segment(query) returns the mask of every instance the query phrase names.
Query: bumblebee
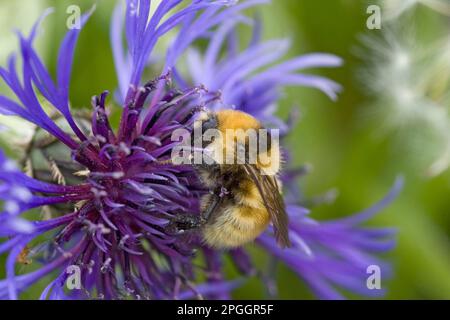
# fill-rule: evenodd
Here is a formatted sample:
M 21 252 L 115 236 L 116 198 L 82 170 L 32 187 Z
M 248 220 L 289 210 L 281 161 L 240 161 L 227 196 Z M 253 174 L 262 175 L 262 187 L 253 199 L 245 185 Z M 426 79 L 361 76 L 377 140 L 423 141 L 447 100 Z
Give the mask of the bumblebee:
M 259 236 L 272 222 L 276 239 L 279 246 L 284 248 L 290 246 L 288 234 L 288 220 L 283 199 L 281 195 L 281 184 L 277 177 L 280 164 L 280 154 L 278 142 L 260 133 L 264 129 L 260 122 L 247 113 L 235 110 L 224 110 L 215 112 L 202 112 L 194 124 L 194 132 L 201 131 L 202 138 L 211 130 L 215 130 L 220 134 L 213 139 L 202 139 L 202 150 L 208 151 L 208 156 L 212 158 L 208 163 L 194 164 L 201 180 L 205 186 L 210 192 L 201 198 L 201 213 L 200 222 L 186 215 L 177 218 L 178 227 L 182 228 L 197 227 L 201 232 L 203 240 L 208 246 L 218 249 L 236 248 L 250 242 Z M 254 132 L 253 138 L 257 140 L 257 146 L 266 143 L 266 148 L 251 149 L 252 141 L 250 134 L 245 134 L 243 139 L 239 138 L 238 132 Z M 244 159 L 239 159 L 239 151 L 243 151 Z M 194 144 L 198 139 L 194 134 L 193 140 Z M 253 152 L 253 157 L 256 161 L 250 161 Z M 261 159 L 270 159 L 270 161 L 261 161 Z

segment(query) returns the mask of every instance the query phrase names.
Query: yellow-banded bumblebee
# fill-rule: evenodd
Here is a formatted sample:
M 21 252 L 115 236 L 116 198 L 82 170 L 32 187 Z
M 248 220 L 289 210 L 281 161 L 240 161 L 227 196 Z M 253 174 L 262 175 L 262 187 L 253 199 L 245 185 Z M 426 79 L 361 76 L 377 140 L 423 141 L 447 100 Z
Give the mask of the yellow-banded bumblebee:
M 211 192 L 203 196 L 201 200 L 201 222 L 190 220 L 190 216 L 178 217 L 176 222 L 181 228 L 198 227 L 206 244 L 215 248 L 231 248 L 240 246 L 252 241 L 260 235 L 272 221 L 277 242 L 282 247 L 290 247 L 287 226 L 288 220 L 283 199 L 281 195 L 281 184 L 277 177 L 280 165 L 280 152 L 278 142 L 260 133 L 264 129 L 260 122 L 250 115 L 241 111 L 231 110 L 224 110 L 215 112 L 202 112 L 194 125 L 194 132 L 200 130 L 203 139 L 209 130 L 215 130 L 219 132 L 219 138 L 202 140 L 202 147 L 213 160 L 208 163 L 194 165 L 203 183 Z M 239 139 L 237 132 L 253 132 L 259 147 L 263 139 L 267 148 L 251 149 L 251 138 L 250 134 L 245 134 L 244 139 Z M 243 149 L 244 161 L 239 161 L 238 151 Z M 249 161 L 253 153 L 257 153 L 254 161 Z M 194 137 L 194 143 L 198 137 Z

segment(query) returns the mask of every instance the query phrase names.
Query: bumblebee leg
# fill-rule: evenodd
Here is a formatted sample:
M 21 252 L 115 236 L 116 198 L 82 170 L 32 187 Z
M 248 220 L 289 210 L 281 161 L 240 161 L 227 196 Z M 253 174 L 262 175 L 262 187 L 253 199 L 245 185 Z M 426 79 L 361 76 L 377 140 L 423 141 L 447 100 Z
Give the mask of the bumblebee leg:
M 202 212 L 202 216 L 205 221 L 208 221 L 216 210 L 221 202 L 222 198 L 221 196 L 216 193 L 213 193 L 211 202 L 204 212 Z
M 172 218 L 170 222 L 165 228 L 166 231 L 173 234 L 180 234 L 186 231 L 200 228 L 206 221 L 201 216 L 192 214 L 177 214 Z

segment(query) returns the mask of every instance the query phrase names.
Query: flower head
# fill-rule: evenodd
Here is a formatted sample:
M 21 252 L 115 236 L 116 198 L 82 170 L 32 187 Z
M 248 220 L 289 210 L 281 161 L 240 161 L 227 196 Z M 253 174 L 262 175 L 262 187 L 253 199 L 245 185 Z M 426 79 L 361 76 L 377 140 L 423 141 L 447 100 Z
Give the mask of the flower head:
M 366 66 L 363 70 L 361 80 L 366 84 L 367 90 L 374 98 L 376 112 L 384 116 L 382 128 L 388 131 L 397 131 L 401 136 L 401 146 L 407 148 L 413 155 L 412 159 L 416 159 L 425 163 L 427 176 L 435 176 L 448 169 L 450 162 L 450 147 L 449 140 L 450 126 L 449 109 L 450 103 L 448 93 L 450 86 L 450 38 L 446 37 L 429 40 L 419 36 L 415 25 L 410 23 L 406 16 L 396 20 L 397 24 L 386 23 L 381 32 L 381 36 L 363 36 L 363 42 L 372 53 L 368 56 L 364 54 Z
M 106 91 L 93 98 L 90 128 L 86 128 L 86 119 L 74 116 L 69 107 L 69 82 L 74 49 L 80 30 L 75 29 L 68 32 L 60 47 L 56 81 L 52 78 L 33 47 L 37 23 L 28 36 L 20 35 L 21 81 L 15 55 L 11 56 L 7 68 L 0 68 L 0 75 L 15 95 L 16 99 L 0 96 L 0 113 L 22 117 L 50 134 L 56 142 L 66 147 L 72 156 L 64 171 L 58 167 L 58 158 L 47 156 L 49 176 L 39 180 L 25 174 L 0 153 L 0 199 L 4 202 L 0 216 L 0 253 L 8 252 L 5 280 L 0 281 L 0 298 L 17 298 L 18 294 L 49 273 L 57 274 L 43 292 L 40 298 L 100 298 L 111 299 L 131 297 L 138 299 L 190 298 L 194 297 L 227 298 L 232 289 L 241 284 L 241 279 L 225 280 L 222 263 L 223 255 L 229 255 L 243 275 L 253 275 L 255 271 L 248 253 L 242 248 L 222 252 L 206 247 L 196 234 L 175 234 L 166 228 L 176 215 L 199 214 L 199 198 L 207 191 L 191 166 L 176 166 L 167 161 L 178 142 L 171 140 L 171 133 L 178 128 L 191 128 L 198 110 L 233 107 L 250 113 L 272 126 L 283 123 L 273 115 L 281 86 L 302 85 L 319 88 L 334 99 L 339 86 L 328 79 L 300 74 L 299 70 L 309 67 L 327 67 L 340 65 L 339 58 L 325 54 L 307 55 L 270 67 L 285 51 L 273 52 L 282 42 L 261 43 L 258 38 L 259 30 L 257 25 L 253 42 L 240 53 L 233 45 L 222 59 L 219 54 L 236 24 L 244 19 L 240 12 L 244 9 L 267 1 L 196 0 L 174 12 L 181 0 L 163 0 L 150 17 L 150 0 L 128 0 L 124 19 L 119 5 L 113 16 L 111 34 L 119 85 L 116 97 L 123 107 L 119 126 L 116 131 L 109 122 Z M 319 224 L 306 217 L 307 210 L 293 201 L 288 207 L 293 248 L 284 251 L 277 247 L 270 229 L 256 242 L 283 261 L 305 279 L 321 298 L 341 297 L 329 288 L 328 281 L 361 293 L 365 281 L 363 267 L 377 260 L 367 252 L 385 251 L 390 245 L 379 242 L 379 238 L 392 235 L 388 230 L 360 230 L 358 224 L 380 209 L 375 207 L 365 214 L 344 220 Z M 178 35 L 168 50 L 161 74 L 150 81 L 142 81 L 143 72 L 158 38 L 178 27 Z M 191 52 L 197 59 L 191 66 L 190 74 L 184 75 L 179 71 L 178 64 L 186 50 L 199 38 L 207 38 L 209 45 L 204 54 Z M 35 259 L 41 266 L 35 271 L 17 275 L 15 265 L 25 257 Z M 81 270 L 81 289 L 68 291 L 65 286 L 71 266 Z M 69 129 L 59 125 L 43 106 L 42 97 L 68 122 Z M 37 207 L 50 208 L 52 212 L 43 219 L 28 213 Z M 294 173 L 284 176 L 286 187 L 295 191 Z M 194 257 L 202 254 L 203 266 L 192 262 Z M 126 50 L 122 45 L 123 25 L 127 42 Z M 86 23 L 92 11 L 82 16 L 82 25 Z M 393 198 L 392 193 L 380 206 Z
M 450 16 L 450 4 L 443 0 L 380 0 L 386 15 L 387 20 L 393 20 L 399 17 L 406 12 L 412 8 L 416 6 L 421 5 L 425 6 L 441 14 L 445 15 Z

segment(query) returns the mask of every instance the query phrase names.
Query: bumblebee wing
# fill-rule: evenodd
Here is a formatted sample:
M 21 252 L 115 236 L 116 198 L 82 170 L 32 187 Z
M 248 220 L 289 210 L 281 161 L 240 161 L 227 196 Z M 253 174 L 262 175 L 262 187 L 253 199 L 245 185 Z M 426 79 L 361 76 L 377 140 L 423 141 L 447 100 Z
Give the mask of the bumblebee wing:
M 245 171 L 256 185 L 263 200 L 265 206 L 269 214 L 274 227 L 275 236 L 278 244 L 282 248 L 291 246 L 291 244 L 288 235 L 288 217 L 285 208 L 284 202 L 279 190 L 279 187 L 275 176 L 261 174 L 260 170 L 256 166 L 248 164 L 244 164 Z

